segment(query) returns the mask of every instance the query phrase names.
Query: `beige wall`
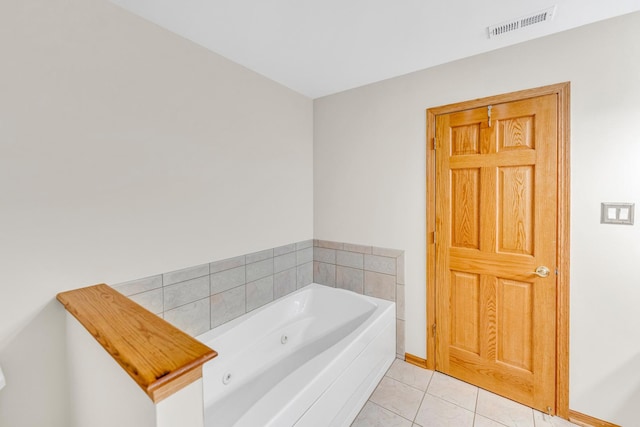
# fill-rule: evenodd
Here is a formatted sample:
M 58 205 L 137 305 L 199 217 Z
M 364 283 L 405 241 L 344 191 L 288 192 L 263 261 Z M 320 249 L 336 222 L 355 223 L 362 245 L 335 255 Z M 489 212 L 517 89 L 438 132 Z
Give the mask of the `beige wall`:
M 0 4 L 0 359 L 8 386 L 0 392 L 0 427 L 68 426 L 68 408 L 63 311 L 54 299 L 57 292 L 101 282 L 116 283 L 312 238 L 312 101 L 149 23 L 104 0 L 3 0 Z
M 67 426 L 68 419 L 63 312 L 53 297 L 57 292 L 98 282 L 116 283 L 313 237 L 403 249 L 406 257 L 407 351 L 425 357 L 424 267 L 425 195 L 425 108 L 563 81 L 572 81 L 572 189 L 571 408 L 623 425 L 632 425 L 640 416 L 635 404 L 640 397 L 639 290 L 635 265 L 640 257 L 640 227 L 606 226 L 598 224 L 600 201 L 640 202 L 640 142 L 640 14 L 630 15 L 331 96 L 313 102 L 127 13 L 104 0 L 6 0 L 0 3 L 0 124 L 0 361 L 9 384 L 0 393 L 0 426 Z
M 314 100 L 314 234 L 317 239 L 352 242 L 404 249 L 406 260 L 406 350 L 420 357 L 426 357 L 425 301 L 425 110 L 430 107 L 571 80 L 572 230 L 571 279 L 571 408 L 621 425 L 634 425 L 640 417 L 640 411 L 634 403 L 640 401 L 640 310 L 640 284 L 636 267 L 640 256 L 640 224 L 630 226 L 599 225 L 600 201 L 640 202 L 640 102 L 640 13 L 636 13 L 323 98 Z

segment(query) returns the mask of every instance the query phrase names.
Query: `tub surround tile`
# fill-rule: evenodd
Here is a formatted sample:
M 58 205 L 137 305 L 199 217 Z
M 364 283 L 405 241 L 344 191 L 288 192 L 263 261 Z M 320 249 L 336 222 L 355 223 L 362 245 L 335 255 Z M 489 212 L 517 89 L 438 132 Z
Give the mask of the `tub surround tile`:
M 364 272 L 365 271 L 348 267 L 336 266 L 336 287 L 353 291 L 357 293 L 362 294 L 364 290 Z
M 396 352 L 399 358 L 404 358 L 405 352 L 405 321 L 396 319 Z
M 396 259 L 394 258 L 382 256 L 365 254 L 364 257 L 364 267 L 366 270 L 393 275 L 396 275 Z
M 274 252 L 273 253 L 274 257 L 297 251 L 296 250 L 296 243 L 292 243 L 290 244 L 274 248 L 273 250 Z
M 186 333 L 195 336 L 210 330 L 210 297 L 202 299 L 164 312 L 164 319 Z
M 224 292 L 213 295 L 210 297 L 211 301 L 211 324 L 210 328 L 214 328 L 238 317 L 246 313 L 246 286 L 243 285 Z
M 188 303 L 208 297 L 210 294 L 209 276 L 205 276 L 185 281 L 177 284 L 164 287 L 164 311 L 169 310 Z
M 269 276 L 272 276 L 274 272 L 273 267 L 274 267 L 272 258 L 270 258 L 265 260 L 249 264 L 249 262 L 246 266 L 246 279 L 247 283 Z
M 474 417 L 474 413 L 468 410 L 434 396 L 426 394 L 415 419 L 415 423 L 422 427 L 473 427 Z
M 337 250 L 336 253 L 336 264 L 342 266 L 360 269 L 364 269 L 364 254 L 359 253 Z
M 396 301 L 396 281 L 395 276 L 386 274 L 369 271 L 364 271 L 364 294 L 370 296 L 371 296 L 391 301 Z
M 296 270 L 297 276 L 297 287 L 298 289 L 313 283 L 313 262 L 309 262 L 302 265 L 297 266 Z
M 155 314 L 161 314 L 163 311 L 163 288 L 159 288 L 148 291 L 128 296 L 129 298 L 143 307 L 149 311 Z
M 316 283 L 333 287 L 337 286 L 336 285 L 336 265 L 314 261 L 313 264 L 313 281 Z
M 246 264 L 256 263 L 257 262 L 265 260 L 269 258 L 273 258 L 274 254 L 274 250 L 272 249 L 269 249 L 265 250 L 246 255 Z
M 399 357 L 403 358 L 405 350 L 404 337 L 405 304 L 404 293 L 404 251 L 349 243 L 314 240 L 313 267 L 313 282 L 320 284 L 338 287 L 360 293 L 396 302 L 396 337 L 397 341 L 396 350 Z
M 209 264 L 211 274 L 216 273 L 245 265 L 246 261 L 244 260 L 246 259 L 245 254 L 241 256 L 235 257 L 213 262 Z
M 396 258 L 402 255 L 403 251 L 402 250 L 387 248 L 377 247 L 373 246 L 372 248 L 372 252 L 370 252 L 374 255 L 386 257 Z
M 296 251 L 296 261 L 297 265 L 300 265 L 308 263 L 313 261 L 313 256 L 314 248 L 312 247 L 307 247 L 309 248 L 304 248 Z
M 424 369 L 407 363 L 400 359 L 395 359 L 386 374 L 389 377 L 422 391 L 426 391 L 430 381 L 434 372 L 430 370 Z
M 427 393 L 452 403 L 456 405 L 472 411 L 476 411 L 476 404 L 478 397 L 478 387 L 472 385 L 436 371 L 431 380 Z
M 246 311 L 248 312 L 260 307 L 274 300 L 274 278 L 272 274 L 268 276 L 253 282 L 247 283 L 246 288 Z
M 210 278 L 211 284 L 210 294 L 214 294 L 222 292 L 244 284 L 246 283 L 245 265 L 221 271 L 217 273 L 211 274 Z
M 412 422 L 372 402 L 368 401 L 364 406 L 350 427 L 412 427 Z
M 336 249 L 330 249 L 317 247 L 313 249 L 313 261 L 323 262 L 332 264 L 336 264 Z
M 404 285 L 396 285 L 396 318 L 400 320 L 405 320 L 405 289 Z
M 282 255 L 273 257 L 274 263 L 274 273 L 278 273 L 288 269 L 296 267 L 297 263 L 297 256 L 296 252 L 292 252 Z
M 372 247 L 370 246 L 361 245 L 348 243 L 344 243 L 343 247 L 344 251 L 354 252 L 364 254 L 371 254 L 372 252 Z
M 162 287 L 162 274 L 126 282 L 114 285 L 113 288 L 122 294 L 128 296 L 148 291 Z
M 396 280 L 398 284 L 400 284 L 404 285 L 405 283 L 405 255 L 403 254 L 396 259 L 397 265 L 397 269 Z
M 380 382 L 370 398 L 370 401 L 379 405 L 407 419 L 413 420 L 417 412 L 423 397 L 424 393 L 419 390 L 409 386 L 389 377 L 385 376 Z
M 317 240 L 315 246 L 320 248 L 335 249 L 340 249 L 340 250 L 344 249 L 344 243 L 331 241 L 321 240 Z
M 341 288 L 397 302 L 396 325 L 398 356 L 404 357 L 404 287 L 399 285 L 404 281 L 404 255 L 399 251 L 357 244 L 310 239 L 252 253 L 216 261 L 114 285 L 113 288 L 190 334 L 196 335 L 225 323 L 241 315 L 314 282 L 324 285 Z M 394 291 L 390 283 L 392 279 L 396 283 Z M 396 259 L 388 255 L 399 254 Z
M 166 286 L 193 279 L 209 275 L 209 263 L 205 264 L 178 270 L 163 274 L 163 285 Z
M 274 292 L 274 298 L 277 299 L 282 297 L 296 290 L 297 288 L 297 270 L 295 267 L 278 273 L 274 274 L 274 282 L 273 286 Z
M 296 250 L 300 250 L 312 247 L 314 246 L 314 240 L 312 239 L 308 239 L 310 240 L 306 240 L 298 242 L 294 245 L 296 245 Z

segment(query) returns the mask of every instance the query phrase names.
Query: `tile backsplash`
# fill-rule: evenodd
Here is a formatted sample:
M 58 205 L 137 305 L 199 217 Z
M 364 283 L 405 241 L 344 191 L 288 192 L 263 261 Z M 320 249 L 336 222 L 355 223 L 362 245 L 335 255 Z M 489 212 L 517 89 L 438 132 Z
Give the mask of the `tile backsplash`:
M 308 240 L 258 252 L 196 266 L 114 285 L 115 289 L 149 310 L 191 335 L 196 336 L 298 289 L 313 282 L 313 240 Z
M 319 284 L 346 289 L 362 294 L 396 302 L 396 337 L 397 341 L 396 352 L 399 357 L 404 359 L 405 350 L 404 345 L 404 251 L 400 250 L 321 240 L 314 240 L 313 270 L 314 282 Z
M 307 240 L 278 247 L 114 285 L 115 289 L 149 310 L 191 335 L 196 336 L 288 294 L 313 282 L 339 288 L 396 302 L 397 354 L 404 359 L 404 251 L 398 250 L 320 240 Z

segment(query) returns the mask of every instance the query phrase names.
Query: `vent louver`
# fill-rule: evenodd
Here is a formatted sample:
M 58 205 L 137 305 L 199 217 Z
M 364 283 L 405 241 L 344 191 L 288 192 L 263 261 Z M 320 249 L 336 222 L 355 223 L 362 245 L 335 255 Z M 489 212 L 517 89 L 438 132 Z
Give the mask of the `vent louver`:
M 490 38 L 502 35 L 506 33 L 511 32 L 533 25 L 551 20 L 555 14 L 556 6 L 515 19 L 507 21 L 488 27 L 488 33 Z

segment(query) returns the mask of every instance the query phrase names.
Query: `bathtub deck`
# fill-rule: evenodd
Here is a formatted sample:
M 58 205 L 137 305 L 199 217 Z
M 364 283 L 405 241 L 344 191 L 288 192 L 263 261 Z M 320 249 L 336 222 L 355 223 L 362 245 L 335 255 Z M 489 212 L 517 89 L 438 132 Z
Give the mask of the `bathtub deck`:
M 567 421 L 556 417 L 549 417 L 537 411 L 440 373 L 426 370 L 396 359 L 352 425 L 352 427 L 421 427 L 430 426 L 473 427 L 579 427 Z

